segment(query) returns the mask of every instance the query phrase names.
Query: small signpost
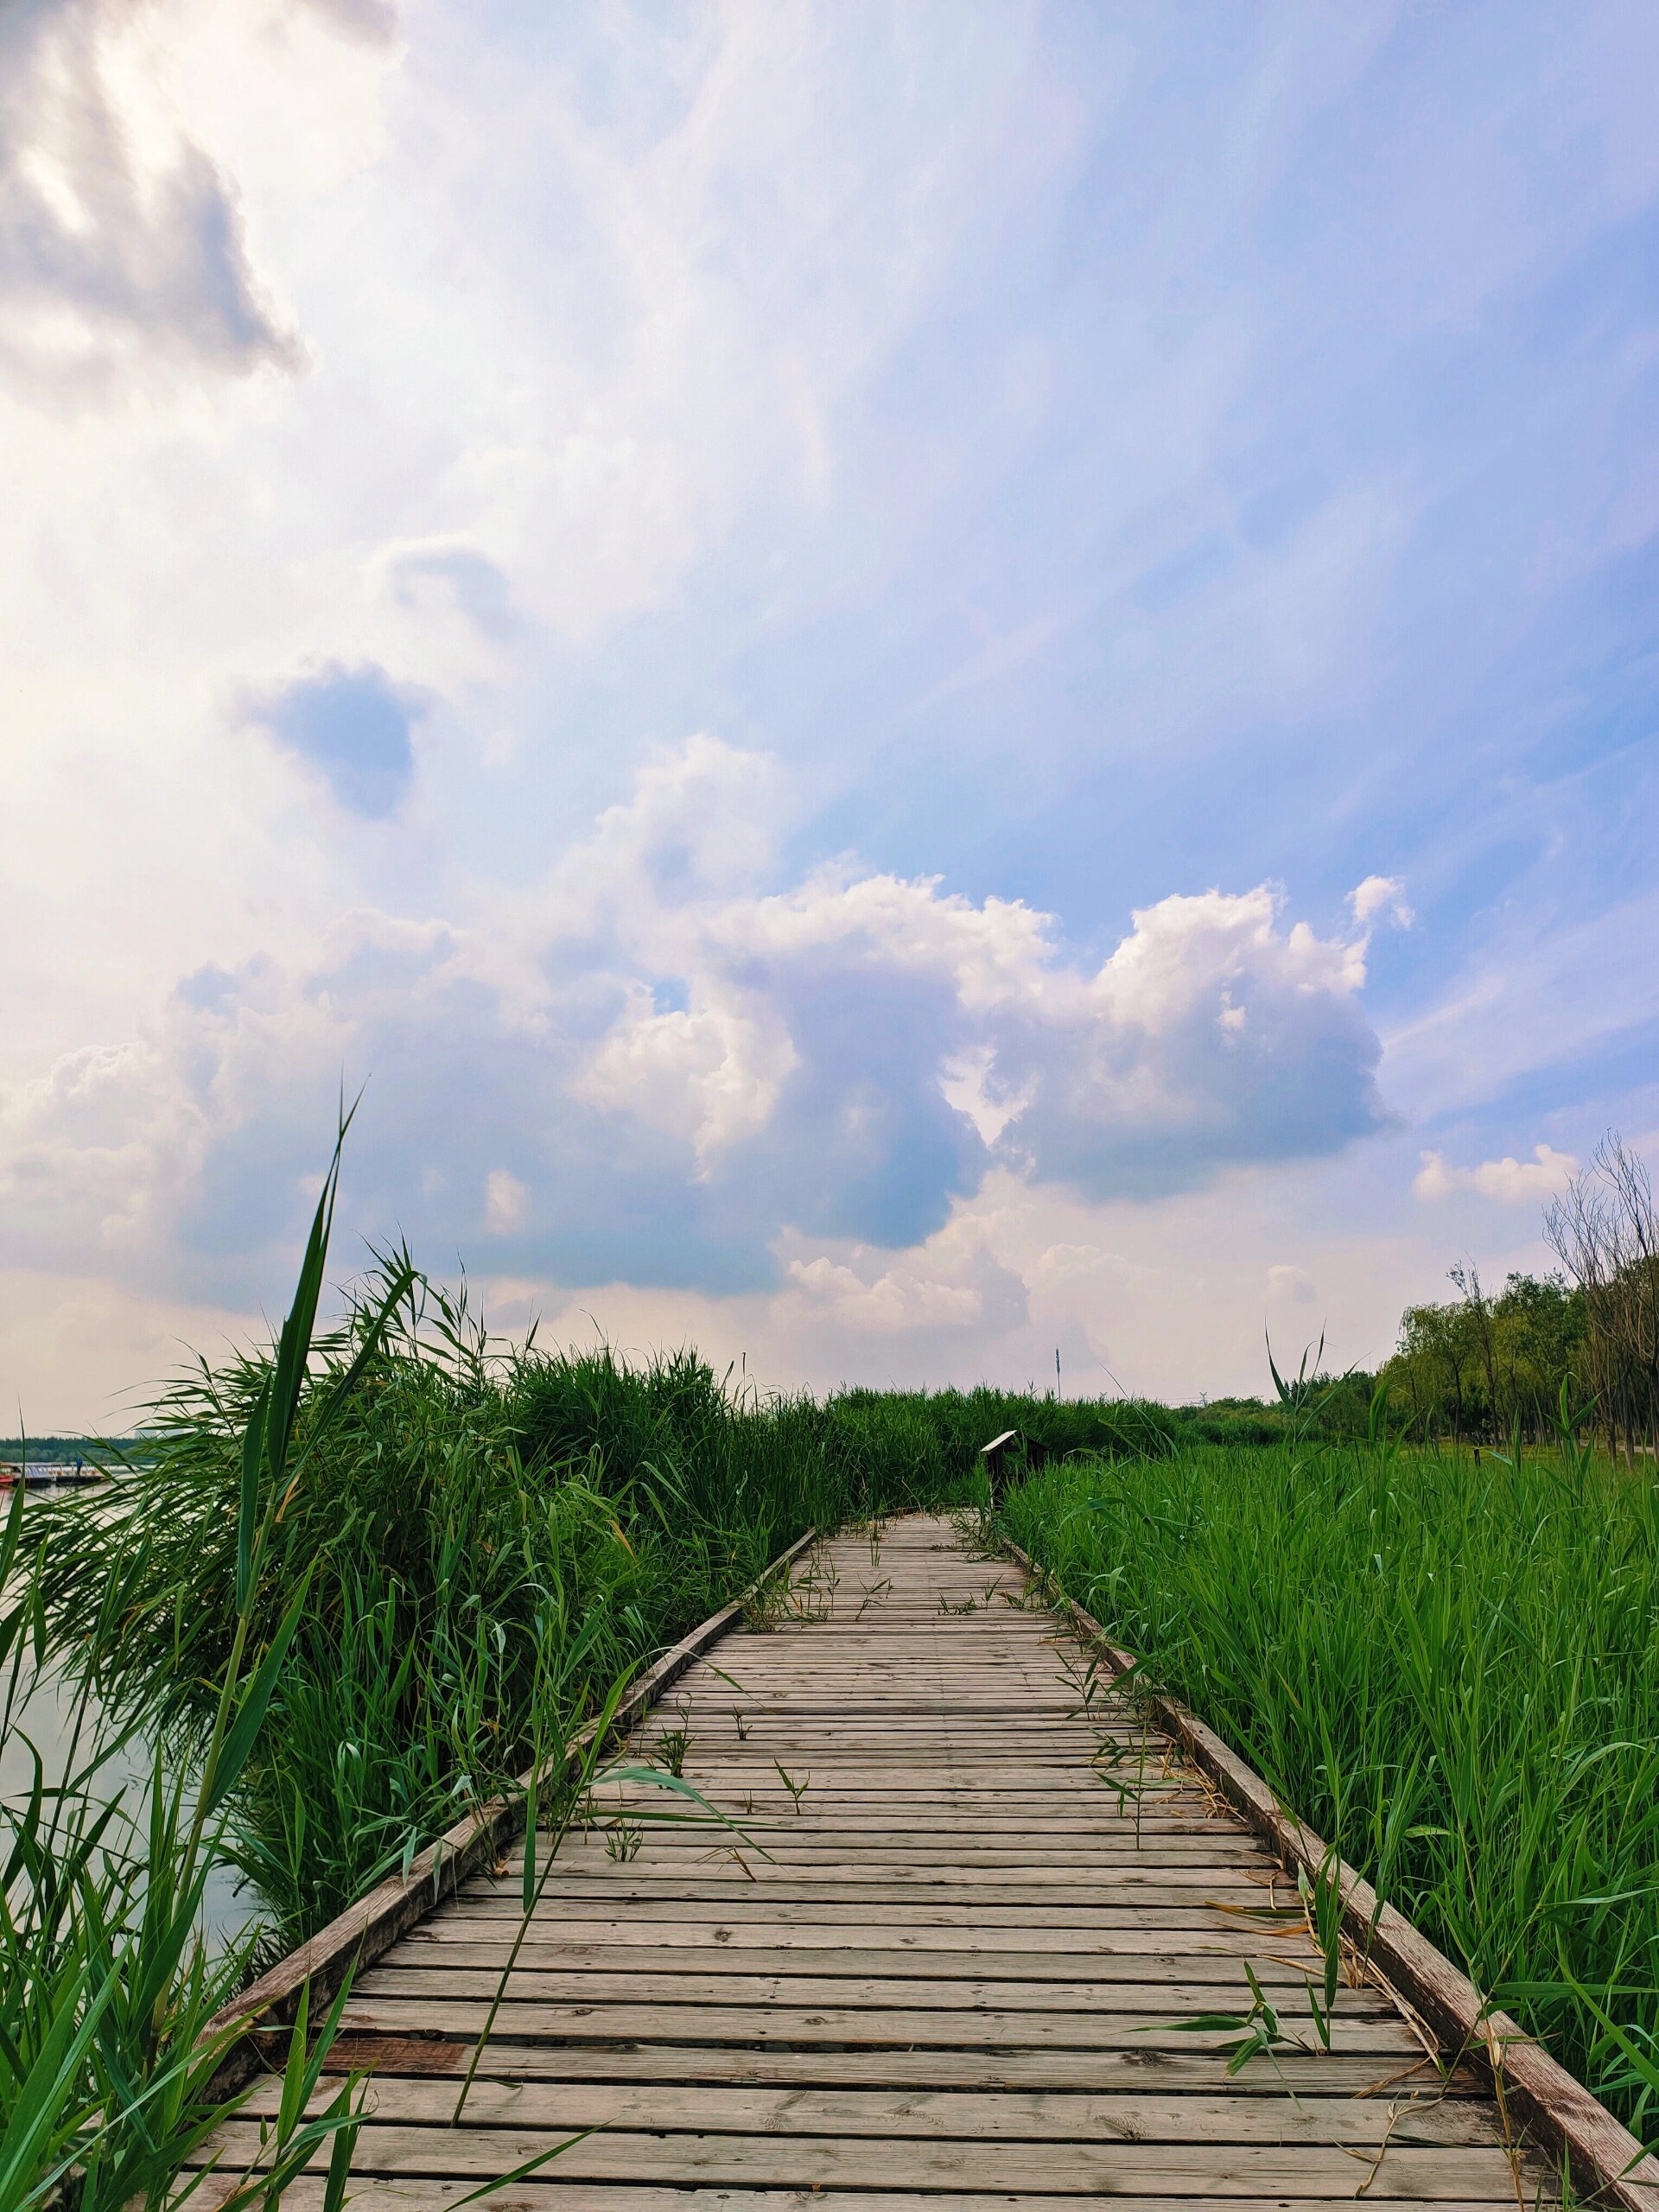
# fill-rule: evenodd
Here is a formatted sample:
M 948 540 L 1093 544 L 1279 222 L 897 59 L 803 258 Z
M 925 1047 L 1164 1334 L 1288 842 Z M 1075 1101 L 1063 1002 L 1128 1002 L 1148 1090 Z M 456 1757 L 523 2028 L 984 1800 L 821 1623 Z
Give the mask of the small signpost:
M 1010 1460 L 1020 1449 L 1022 1441 L 1020 1432 L 1014 1427 L 1001 1433 L 982 1447 L 981 1456 L 986 1465 L 992 1507 L 995 1507 L 1005 1486 Z

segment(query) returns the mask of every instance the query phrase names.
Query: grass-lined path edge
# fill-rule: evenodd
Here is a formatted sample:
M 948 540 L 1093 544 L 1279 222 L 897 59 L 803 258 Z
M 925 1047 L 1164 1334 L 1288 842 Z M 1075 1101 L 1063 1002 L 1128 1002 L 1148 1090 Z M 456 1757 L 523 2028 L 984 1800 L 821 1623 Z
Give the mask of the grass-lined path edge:
M 1659 2212 L 1659 2164 L 1605 2105 L 1510 2016 L 1486 2005 L 1475 1985 L 1344 1859 L 1336 1861 L 1345 1935 L 1370 1967 L 1454 2060 L 1469 2057 L 1488 2072 L 1500 2109 L 1525 2122 L 1539 2142 L 1562 2160 L 1576 2189 L 1588 2200 L 1630 2212 Z M 1267 1783 L 1196 1713 L 1137 1676 L 1135 1688 L 1152 1715 L 1252 1827 L 1270 1843 L 1287 1868 L 1316 1876 L 1329 1861 L 1328 1847 L 1304 1822 L 1281 1807 Z M 999 1529 L 995 1547 L 1022 1567 L 1051 1608 L 1062 1613 L 1115 1675 L 1128 1675 L 1141 1665 L 1054 1577 Z
M 309 1985 L 313 2002 L 332 1997 L 347 1973 L 372 1963 L 452 1894 L 464 1878 L 486 1863 L 495 1864 L 523 1828 L 531 1774 L 511 1797 L 497 1797 L 451 1827 L 411 1861 L 407 1874 L 391 1874 L 243 1991 L 209 2023 L 208 2036 L 238 2024 L 244 2031 L 213 2079 L 212 2095 L 226 2095 L 262 2069 L 258 2044 L 264 2032 L 292 2022 L 302 1991 Z M 607 1730 L 608 1739 L 619 1740 L 657 1698 L 742 1619 L 746 1607 L 818 1540 L 818 1530 L 810 1528 L 734 1598 L 664 1651 L 619 1701 Z M 598 1723 L 590 1723 L 571 1738 L 568 1756 L 584 1751 L 593 1742 Z

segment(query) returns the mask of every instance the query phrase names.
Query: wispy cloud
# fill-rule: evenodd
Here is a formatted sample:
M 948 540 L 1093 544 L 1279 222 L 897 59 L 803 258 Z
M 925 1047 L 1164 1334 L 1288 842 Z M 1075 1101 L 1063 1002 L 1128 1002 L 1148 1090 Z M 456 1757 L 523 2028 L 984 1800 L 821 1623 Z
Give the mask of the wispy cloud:
M 25 0 L 0 15 L 0 370 L 32 397 L 57 404 L 117 399 L 149 362 L 172 375 L 300 368 L 304 352 L 250 263 L 236 184 L 181 125 L 160 87 L 146 75 L 147 29 L 135 10 L 105 0 Z

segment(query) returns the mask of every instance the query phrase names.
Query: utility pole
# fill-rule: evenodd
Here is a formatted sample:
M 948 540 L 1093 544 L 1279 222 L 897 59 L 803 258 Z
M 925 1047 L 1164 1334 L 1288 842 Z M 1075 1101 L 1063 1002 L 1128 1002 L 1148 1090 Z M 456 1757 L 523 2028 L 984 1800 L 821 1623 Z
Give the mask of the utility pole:
M 1057 1346 L 1055 1352 L 1056 1387 L 1057 1400 L 1061 1394 L 1061 1362 L 1059 1348 Z

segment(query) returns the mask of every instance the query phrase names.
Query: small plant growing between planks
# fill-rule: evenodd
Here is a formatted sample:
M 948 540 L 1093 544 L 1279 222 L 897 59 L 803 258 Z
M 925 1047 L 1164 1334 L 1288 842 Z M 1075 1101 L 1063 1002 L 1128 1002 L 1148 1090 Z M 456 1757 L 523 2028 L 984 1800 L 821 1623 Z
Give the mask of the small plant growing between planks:
M 873 1586 L 867 1586 L 855 1617 L 855 1621 L 861 1618 L 868 1606 L 892 1591 L 892 1581 L 890 1577 L 886 1577 Z
M 620 1819 L 608 1823 L 606 1832 L 606 1849 L 608 1857 L 619 1863 L 630 1863 L 638 1854 L 643 1842 L 643 1827 L 639 1822 Z
M 819 1555 L 808 1568 L 791 1577 L 786 1594 L 791 1616 L 804 1623 L 817 1623 L 830 1618 L 839 1583 L 839 1573 L 832 1556 L 826 1553 Z
M 1088 1653 L 1080 1657 L 1063 1654 L 1060 1673 L 1077 1700 L 1068 1711 L 1067 1719 L 1082 1721 L 1095 1738 L 1096 1748 L 1091 1758 L 1091 1771 L 1117 1796 L 1120 1815 L 1131 1802 L 1135 1806 L 1135 1837 L 1137 1847 L 1141 1840 L 1141 1813 L 1147 1789 L 1147 1731 L 1143 1719 L 1131 1743 L 1124 1744 L 1098 1709 L 1103 1697 L 1122 1694 L 1137 1670 L 1133 1668 L 1103 1681 L 1098 1654 Z
M 1001 1557 L 1001 1546 L 995 1510 L 988 1505 L 970 1503 L 954 1509 L 950 1516 L 953 1528 L 970 1559 L 981 1561 Z
M 791 1797 L 795 1813 L 798 1815 L 801 1809 L 801 1801 L 810 1785 L 810 1773 L 804 1775 L 798 1783 L 791 1777 L 780 1763 L 774 1759 L 774 1766 Z
M 689 1713 L 683 1705 L 677 1710 L 678 1725 L 658 1732 L 656 1740 L 657 1760 L 669 1775 L 677 1778 L 683 1776 L 686 1757 L 690 1748 L 692 1738 L 688 1725 Z
M 1161 2030 L 1205 2034 L 1226 2033 L 1233 2039 L 1219 2046 L 1219 2054 L 1227 2057 L 1226 2074 L 1231 2079 L 1255 2058 L 1288 2050 L 1313 2056 L 1313 2046 L 1286 2028 L 1279 2011 L 1267 1995 L 1253 1966 L 1246 1961 L 1243 1969 L 1252 2002 L 1247 2011 L 1240 2013 L 1209 2012 L 1159 2024 Z M 1328 2018 L 1324 2024 L 1323 2048 L 1329 2049 Z
M 747 1628 L 755 1632 L 774 1632 L 786 1619 L 812 1624 L 830 1618 L 838 1582 L 838 1573 L 831 1560 L 821 1559 L 804 1567 L 790 1569 L 769 1579 L 742 1600 L 742 1617 Z
M 1280 2009 L 1267 1995 L 1254 1966 L 1246 1960 L 1243 1970 L 1251 2002 L 1244 2012 L 1207 2012 L 1163 2024 L 1182 2031 L 1230 2034 L 1235 2039 L 1219 2047 L 1227 2058 L 1227 2075 L 1235 2075 L 1255 2058 L 1288 2050 L 1306 2056 L 1331 2053 L 1332 2021 L 1345 1963 L 1338 1860 L 1334 1849 L 1329 1849 L 1311 1878 L 1305 1868 L 1297 1869 L 1299 1907 L 1228 1908 L 1268 1925 L 1286 1926 L 1299 1917 L 1319 1954 L 1319 1971 L 1313 1974 L 1300 1959 L 1287 1959 L 1283 1962 L 1309 1974 L 1305 1991 L 1313 2029 L 1313 2041 L 1287 2027 Z M 1358 1970 L 1350 1977 L 1357 1984 L 1363 1974 Z

